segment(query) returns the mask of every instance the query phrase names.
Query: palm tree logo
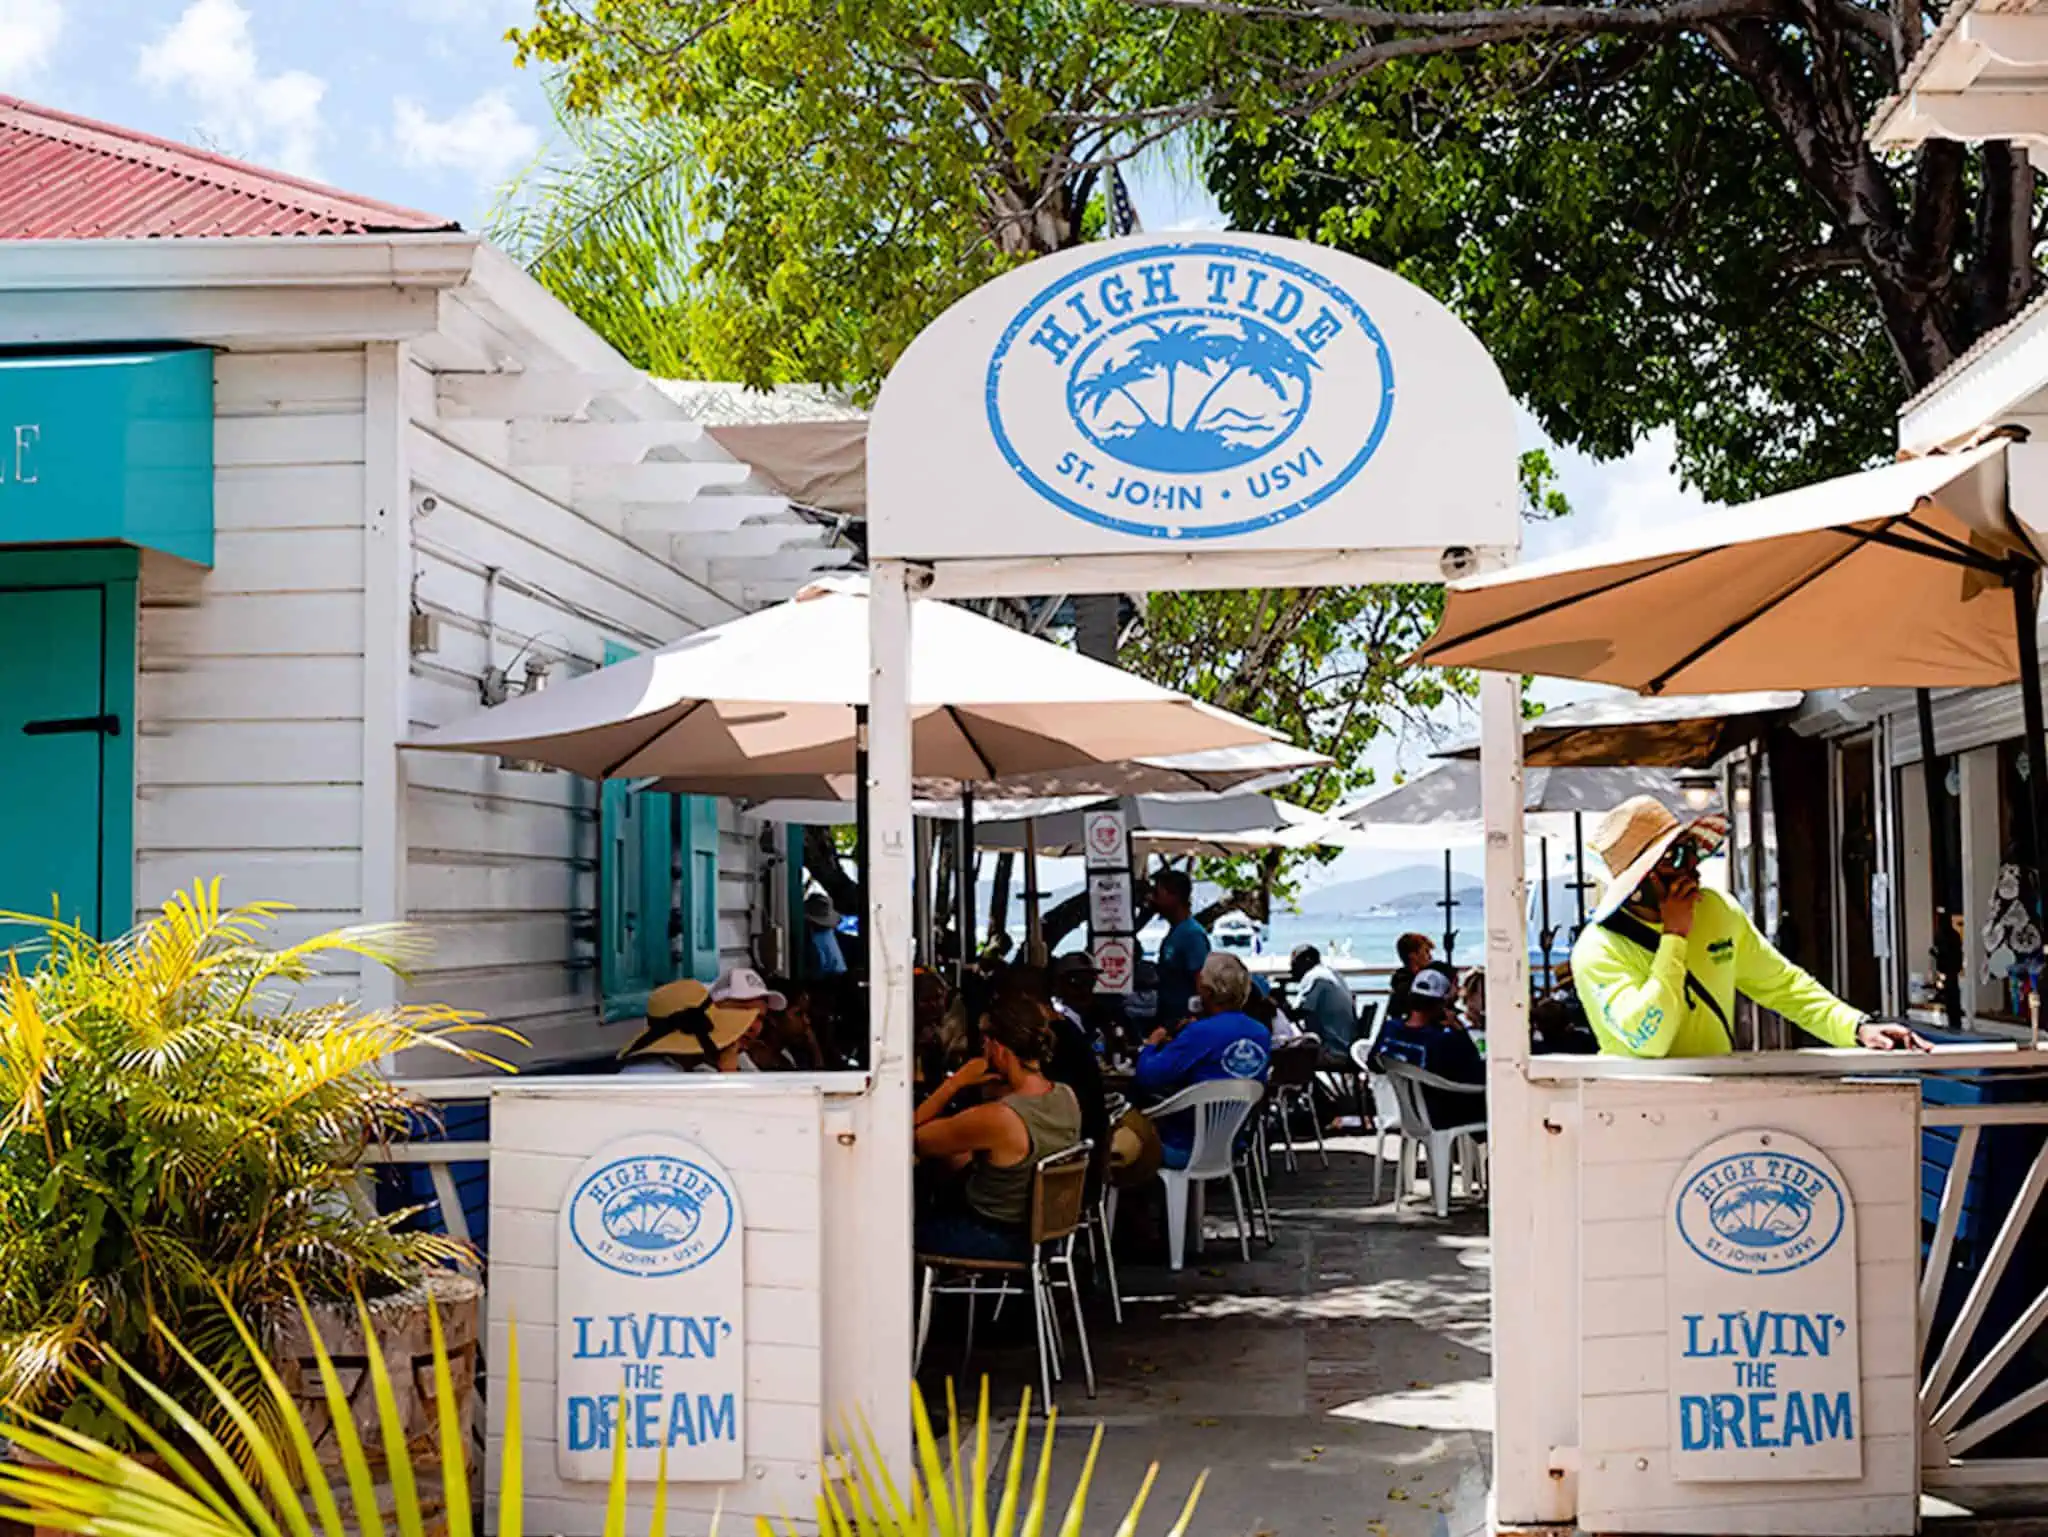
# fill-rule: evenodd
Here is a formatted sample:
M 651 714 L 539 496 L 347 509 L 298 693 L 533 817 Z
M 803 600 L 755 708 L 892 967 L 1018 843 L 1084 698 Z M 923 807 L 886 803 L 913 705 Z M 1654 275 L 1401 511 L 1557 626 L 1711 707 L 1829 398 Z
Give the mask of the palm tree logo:
M 607 1204 L 602 1212 L 602 1223 L 609 1237 L 628 1248 L 649 1253 L 665 1252 L 686 1243 L 695 1232 L 703 1216 L 702 1202 L 683 1189 L 657 1185 L 632 1189 Z
M 1309 406 L 1314 357 L 1270 327 L 1249 317 L 1221 316 L 1187 320 L 1144 319 L 1109 332 L 1079 361 L 1068 386 L 1068 406 L 1077 427 L 1104 452 L 1138 468 L 1177 473 L 1200 473 L 1230 468 L 1268 453 L 1299 425 Z
M 1709 1217 L 1716 1231 L 1728 1241 L 1752 1248 L 1772 1248 L 1791 1242 L 1805 1232 L 1815 1214 L 1811 1194 L 1782 1180 L 1757 1179 L 1740 1184 L 1718 1196 L 1710 1204 Z

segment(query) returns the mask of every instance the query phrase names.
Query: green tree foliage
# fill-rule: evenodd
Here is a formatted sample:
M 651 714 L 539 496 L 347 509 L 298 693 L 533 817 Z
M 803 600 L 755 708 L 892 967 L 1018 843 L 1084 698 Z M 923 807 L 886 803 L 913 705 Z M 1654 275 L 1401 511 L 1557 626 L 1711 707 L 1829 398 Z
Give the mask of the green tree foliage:
M 669 375 L 826 384 L 867 399 L 908 342 L 953 301 L 1006 267 L 1099 235 L 1110 171 L 1148 143 L 1183 133 L 1209 109 L 1188 102 L 1253 67 L 1271 41 L 1255 33 L 1135 8 L 1123 0 L 802 0 L 540 0 L 535 25 L 514 35 L 523 61 L 552 66 L 568 151 L 512 193 L 498 229 L 543 281 L 638 364 Z M 1366 782 L 1359 755 L 1377 738 L 1423 716 L 1468 680 L 1399 666 L 1435 620 L 1435 590 L 1417 585 L 1262 594 L 1177 594 L 1154 599 L 1124 664 L 1259 720 L 1338 760 L 1298 792 L 1325 806 Z M 1525 511 L 1551 517 L 1566 509 L 1540 452 L 1522 462 Z M 1256 886 L 1261 873 L 1248 865 L 1232 878 Z
M 1625 453 L 1654 427 L 1675 430 L 1681 471 L 1710 498 L 1740 500 L 1886 457 L 1897 406 L 2030 297 L 2038 212 L 2033 173 L 2012 146 L 1932 144 L 1913 156 L 1882 156 L 1862 143 L 1863 129 L 1920 36 L 1919 5 L 1728 0 L 1460 11 L 1198 0 L 1138 4 L 1265 40 L 1261 73 L 1241 83 L 1248 105 L 1286 98 L 1274 83 L 1324 71 L 1324 93 L 1297 92 L 1298 115 L 1257 108 L 1212 144 L 1211 188 L 1237 226 L 1324 240 L 1396 269 L 1448 301 L 1475 330 L 1551 437 L 1604 458 Z
M 663 372 L 751 382 L 817 381 L 869 393 L 905 345 L 947 303 L 1018 260 L 1068 247 L 1092 232 L 1087 214 L 1105 170 L 1137 141 L 1124 131 L 1129 104 L 1158 104 L 1227 59 L 1193 55 L 1193 45 L 1229 48 L 1224 34 L 1132 12 L 1119 0 L 647 0 L 540 0 L 533 25 L 514 34 L 521 61 L 553 66 L 570 151 L 517 190 L 497 226 L 543 279 L 640 364 Z

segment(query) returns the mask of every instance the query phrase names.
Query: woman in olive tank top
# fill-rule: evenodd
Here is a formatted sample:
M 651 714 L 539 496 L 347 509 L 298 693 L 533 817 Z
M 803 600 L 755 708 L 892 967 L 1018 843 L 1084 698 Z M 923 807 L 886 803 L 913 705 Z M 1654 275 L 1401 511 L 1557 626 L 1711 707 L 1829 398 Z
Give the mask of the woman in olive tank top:
M 1040 1007 L 1027 996 L 999 998 L 983 1026 L 983 1056 L 969 1060 L 925 1100 L 916 1113 L 915 1147 L 920 1158 L 946 1161 L 964 1173 L 964 1181 L 933 1209 L 919 1214 L 916 1236 L 918 1252 L 974 1259 L 1020 1259 L 1028 1256 L 1031 1194 L 1035 1167 L 1047 1157 L 1075 1146 L 1081 1139 L 1081 1112 L 1073 1091 L 1046 1078 L 1040 1066 L 1053 1047 L 1049 1026 Z M 946 1116 L 945 1109 L 963 1092 L 990 1081 L 1001 1082 L 1002 1096 Z

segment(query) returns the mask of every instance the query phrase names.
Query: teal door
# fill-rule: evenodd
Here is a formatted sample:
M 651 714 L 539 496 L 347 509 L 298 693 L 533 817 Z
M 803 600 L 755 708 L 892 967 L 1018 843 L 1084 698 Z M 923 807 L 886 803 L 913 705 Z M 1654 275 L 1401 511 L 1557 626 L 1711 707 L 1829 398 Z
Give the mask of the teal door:
M 57 914 L 99 935 L 110 931 L 103 908 L 105 749 L 130 723 L 110 715 L 104 693 L 107 588 L 91 587 L 0 589 L 0 909 L 37 915 Z M 22 936 L 0 929 L 0 948 Z

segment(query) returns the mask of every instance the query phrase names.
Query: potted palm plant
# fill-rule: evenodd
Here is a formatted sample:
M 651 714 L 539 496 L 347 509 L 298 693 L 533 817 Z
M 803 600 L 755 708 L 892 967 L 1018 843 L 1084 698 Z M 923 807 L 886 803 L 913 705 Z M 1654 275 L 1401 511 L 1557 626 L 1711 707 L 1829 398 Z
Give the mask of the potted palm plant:
M 468 1042 L 483 1028 L 469 1015 L 430 1005 L 368 1010 L 330 993 L 338 965 L 404 968 L 421 953 L 418 938 L 396 926 L 346 928 L 288 945 L 270 942 L 276 905 L 222 908 L 217 882 L 180 893 L 130 933 L 105 943 L 65 923 L 8 916 L 2 922 L 32 926 L 31 942 L 0 954 L 0 1401 L 131 1450 L 148 1450 L 102 1395 L 79 1390 L 83 1379 L 118 1388 L 126 1360 L 183 1403 L 213 1406 L 207 1375 L 236 1393 L 262 1386 L 240 1337 L 297 1323 L 294 1281 L 318 1303 L 376 1298 L 375 1313 L 408 1333 L 417 1326 L 430 1285 L 454 1328 L 474 1336 L 477 1287 L 454 1272 L 473 1258 L 464 1244 L 404 1227 L 406 1214 L 377 1214 L 361 1196 L 362 1158 L 376 1144 L 401 1138 L 423 1108 L 379 1070 L 401 1052 L 441 1052 L 471 1066 L 494 1061 Z M 144 1400 L 143 1419 L 168 1429 L 159 1407 Z M 408 1310 L 390 1303 L 410 1291 L 420 1304 Z M 308 986 L 328 978 L 327 999 Z

